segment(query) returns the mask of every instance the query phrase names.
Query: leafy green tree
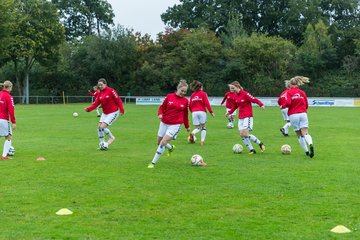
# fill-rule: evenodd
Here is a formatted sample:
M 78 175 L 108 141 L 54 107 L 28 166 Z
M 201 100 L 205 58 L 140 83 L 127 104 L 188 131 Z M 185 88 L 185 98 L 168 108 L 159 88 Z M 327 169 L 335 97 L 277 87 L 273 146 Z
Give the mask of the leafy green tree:
M 52 0 L 53 3 L 57 5 L 60 11 L 62 21 L 65 27 L 65 32 L 67 40 L 71 40 L 80 37 L 84 36 L 88 36 L 93 34 L 95 30 L 99 36 L 102 30 L 110 30 L 109 26 L 113 25 L 113 21 L 114 15 L 111 5 L 105 0 Z
M 0 66 L 2 65 L 1 63 L 5 63 L 1 60 L 4 56 L 4 49 L 7 47 L 11 40 L 10 38 L 11 34 L 11 30 L 13 27 L 15 19 L 14 16 L 15 16 L 14 7 L 15 5 L 13 0 L 0 0 L 0 61 Z
M 278 94 L 276 87 L 282 89 L 284 79 L 288 77 L 295 54 L 296 48 L 290 41 L 277 37 L 271 37 L 261 34 L 254 34 L 249 37 L 239 37 L 235 39 L 232 55 L 228 62 L 233 65 L 235 60 L 243 66 L 239 76 L 234 76 L 234 79 L 238 80 L 243 83 L 244 87 L 259 94 L 266 96 L 273 94 Z
M 51 3 L 45 0 L 23 0 L 17 2 L 16 9 L 17 17 L 16 25 L 12 31 L 12 39 L 11 44 L 7 47 L 6 52 L 7 61 L 13 61 L 19 94 L 25 95 L 24 102 L 29 104 L 29 75 L 35 62 L 37 62 L 43 65 L 52 63 L 57 60 L 58 54 L 59 46 L 64 40 L 63 28 L 59 21 L 59 17 L 55 6 Z M 20 79 L 20 73 L 24 73 L 24 78 Z

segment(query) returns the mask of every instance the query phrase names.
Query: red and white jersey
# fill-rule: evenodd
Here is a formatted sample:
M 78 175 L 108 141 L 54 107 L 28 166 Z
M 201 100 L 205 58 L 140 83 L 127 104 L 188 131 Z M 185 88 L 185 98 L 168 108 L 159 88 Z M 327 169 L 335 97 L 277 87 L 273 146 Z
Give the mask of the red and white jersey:
M 198 90 L 191 95 L 190 99 L 189 108 L 190 112 L 201 111 L 206 112 L 206 108 L 211 114 L 213 111 L 210 105 L 206 92 L 202 91 L 203 90 Z
M 221 106 L 226 100 L 226 104 L 225 107 L 229 109 L 231 109 L 235 104 L 235 102 L 236 92 L 230 92 L 230 91 L 226 93 L 221 103 Z
M 285 90 L 281 93 L 279 99 L 278 97 L 278 102 L 277 100 L 279 107 L 280 105 L 282 110 L 283 109 L 285 108 L 281 105 L 285 104 L 286 100 L 287 94 L 288 89 Z
M 98 96 L 100 91 L 98 90 L 94 91 L 94 94 L 92 91 L 88 90 L 89 95 L 94 96 L 92 97 L 97 98 L 97 96 Z
M 95 102 L 89 107 L 85 110 L 89 112 L 95 109 L 101 104 L 102 108 L 103 113 L 108 114 L 115 112 L 119 109 L 121 113 L 124 113 L 124 110 L 121 98 L 119 96 L 116 91 L 113 88 L 107 87 L 100 91 L 99 92 L 99 93 L 95 100 Z
M 185 97 L 181 97 L 177 95 L 175 94 L 177 93 L 171 93 L 166 96 L 163 102 L 160 106 L 158 110 L 158 115 L 162 115 L 161 123 L 162 122 L 169 125 L 178 124 L 184 124 L 185 128 L 189 128 L 188 111 L 188 104 L 189 106 L 188 99 Z
M 252 104 L 253 103 L 255 103 L 261 107 L 264 105 L 261 101 L 254 97 L 249 93 L 243 90 L 240 90 L 240 92 L 236 94 L 235 103 L 235 104 L 232 108 L 228 113 L 230 114 L 234 112 L 238 107 L 239 111 L 239 119 L 241 119 L 249 117 L 253 117 Z
M 12 97 L 9 92 L 10 91 L 5 90 L 1 90 L 3 91 L 0 91 L 0 119 L 3 119 L 9 121 L 10 118 L 10 120 L 13 124 L 17 124 L 16 123 L 14 108 L 14 102 Z
M 300 113 L 306 113 L 308 108 L 308 100 L 305 92 L 299 89 L 298 86 L 292 86 L 287 92 L 286 100 L 282 105 L 282 107 L 288 107 L 288 114 L 289 116 L 293 114 Z

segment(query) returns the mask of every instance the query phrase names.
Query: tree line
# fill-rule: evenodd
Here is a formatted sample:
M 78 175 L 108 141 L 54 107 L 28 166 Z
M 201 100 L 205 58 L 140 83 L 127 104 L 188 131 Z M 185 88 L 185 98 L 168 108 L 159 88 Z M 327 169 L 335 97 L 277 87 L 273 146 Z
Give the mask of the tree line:
M 105 0 L 0 0 L 0 79 L 9 79 L 15 83 L 14 95 L 24 96 L 23 102 L 28 103 L 28 95 L 60 95 L 63 91 L 68 95 L 86 95 L 100 77 L 104 77 L 122 95 L 134 95 L 151 96 L 164 95 L 174 90 L 177 82 L 181 79 L 201 81 L 210 96 L 222 96 L 227 90 L 227 83 L 237 80 L 248 90 L 257 96 L 277 96 L 284 90 L 284 81 L 295 75 L 304 75 L 310 77 L 311 83 L 304 88 L 310 96 L 360 97 L 360 0 L 315 0 L 307 1 L 285 0 L 259 0 L 255 1 L 235 0 L 180 0 L 180 4 L 170 7 L 160 17 L 169 26 L 153 40 L 148 34 L 142 34 L 112 23 L 114 15 L 110 4 Z

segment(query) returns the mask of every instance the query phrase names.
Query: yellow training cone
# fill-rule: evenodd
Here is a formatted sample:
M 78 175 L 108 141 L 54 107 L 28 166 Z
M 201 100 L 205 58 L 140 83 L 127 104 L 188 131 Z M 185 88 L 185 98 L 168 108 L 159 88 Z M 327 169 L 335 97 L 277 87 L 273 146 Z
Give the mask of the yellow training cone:
M 70 210 L 66 208 L 63 208 L 56 212 L 57 215 L 71 215 L 73 212 Z
M 339 225 L 330 230 L 331 232 L 338 233 L 349 233 L 352 231 L 350 230 L 344 226 L 343 225 Z

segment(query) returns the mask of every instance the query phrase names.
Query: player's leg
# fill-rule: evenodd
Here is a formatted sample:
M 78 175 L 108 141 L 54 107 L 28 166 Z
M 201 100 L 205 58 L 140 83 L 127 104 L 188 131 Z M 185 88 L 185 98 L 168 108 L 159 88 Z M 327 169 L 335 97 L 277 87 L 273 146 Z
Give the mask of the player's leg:
M 11 148 L 12 140 L 12 135 L 9 135 L 5 137 L 5 141 L 3 146 L 3 150 L 1 159 L 8 159 L 10 158 L 6 155 L 9 153 L 10 146 Z
M 101 126 L 102 127 L 104 128 L 104 132 L 108 137 L 108 143 L 109 145 L 113 143 L 115 141 L 115 137 L 112 133 L 108 127 L 114 123 L 118 118 L 120 115 L 119 109 L 118 111 L 108 114 L 104 120 Z
M 206 125 L 207 117 L 206 112 L 200 112 L 200 124 L 201 134 L 201 138 L 200 145 L 202 145 L 203 147 L 204 144 L 207 132 L 206 129 Z

